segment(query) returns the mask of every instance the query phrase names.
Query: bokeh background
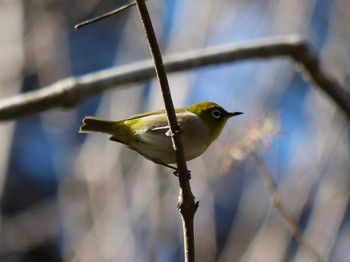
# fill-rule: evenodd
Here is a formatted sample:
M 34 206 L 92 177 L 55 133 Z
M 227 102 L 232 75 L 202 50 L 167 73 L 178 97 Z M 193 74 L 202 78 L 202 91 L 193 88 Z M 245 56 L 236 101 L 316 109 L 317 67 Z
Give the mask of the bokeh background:
M 192 190 L 200 204 L 195 219 L 197 261 L 313 261 L 287 228 L 284 220 L 269 199 L 269 194 L 261 179 L 253 153 L 261 160 L 278 189 L 283 207 L 301 230 L 305 239 L 323 261 L 350 261 L 349 158 L 349 122 L 328 97 L 299 73 L 291 60 L 284 58 L 274 58 L 267 60 L 251 60 L 168 74 L 175 106 L 181 107 L 203 100 L 215 101 L 228 110 L 246 113 L 230 121 L 219 138 L 204 155 L 188 163 L 192 173 Z M 146 160 L 124 146 L 109 141 L 107 136 L 78 134 L 82 118 L 87 115 L 116 119 L 149 110 L 162 108 L 163 104 L 157 82 L 153 80 L 125 86 L 120 90 L 106 92 L 83 101 L 78 107 L 68 110 L 55 109 L 39 114 L 0 123 L 1 148 L 0 161 L 1 225 L 0 261 L 182 261 L 182 230 L 180 217 L 176 209 L 179 183 L 170 171 Z M 0 98 L 42 88 L 61 79 L 148 59 L 149 53 L 136 9 L 130 9 L 113 17 L 77 31 L 72 28 L 77 23 L 120 6 L 127 1 L 97 0 L 0 0 Z M 346 0 L 221 0 L 182 1 L 162 0 L 148 0 L 148 5 L 163 54 L 167 54 L 225 44 L 253 41 L 268 37 L 298 34 L 309 41 L 318 55 L 325 70 L 345 87 L 349 87 L 350 51 L 350 2 Z

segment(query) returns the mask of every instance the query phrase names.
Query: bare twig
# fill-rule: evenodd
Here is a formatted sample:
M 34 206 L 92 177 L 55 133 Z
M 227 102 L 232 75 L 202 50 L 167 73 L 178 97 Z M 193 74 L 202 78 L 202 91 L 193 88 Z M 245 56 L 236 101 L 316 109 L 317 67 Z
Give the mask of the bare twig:
M 82 27 L 90 24 L 107 18 L 111 16 L 116 14 L 117 13 L 125 10 L 131 7 L 136 5 L 136 2 L 132 2 L 134 3 L 127 4 L 118 8 L 101 15 L 91 19 L 84 21 L 80 23 L 76 24 L 74 28 L 77 29 L 81 28 Z
M 180 129 L 177 120 L 171 96 L 171 94 L 162 58 L 149 14 L 144 0 L 136 0 L 137 5 L 147 38 L 151 55 L 152 55 L 157 77 L 159 82 L 163 97 L 169 125 L 172 136 L 171 135 L 174 150 L 176 155 L 176 160 L 177 164 L 180 190 L 179 192 L 178 209 L 181 215 L 183 224 L 184 248 L 184 257 L 186 262 L 195 262 L 194 230 L 193 223 L 195 213 L 198 205 L 191 191 L 189 180 L 190 175 L 186 163 L 183 150 L 183 146 L 181 140 Z
M 276 209 L 282 218 L 283 223 L 285 224 L 288 230 L 296 239 L 300 245 L 306 252 L 309 256 L 312 261 L 319 262 L 323 261 L 312 245 L 307 241 L 304 238 L 294 219 L 290 216 L 283 206 L 281 202 L 281 198 L 279 193 L 272 179 L 268 173 L 265 166 L 261 160 L 255 152 L 251 152 L 257 166 L 258 171 L 261 177 L 263 183 L 269 195 L 270 200 L 272 204 Z
M 345 90 L 338 82 L 323 71 L 317 58 L 313 52 L 303 40 L 296 36 L 286 36 L 236 45 L 227 45 L 169 55 L 164 57 L 165 67 L 168 72 L 176 72 L 209 65 L 233 62 L 241 60 L 280 57 L 289 57 L 294 59 L 298 63 L 304 66 L 305 69 L 303 73 L 308 73 L 311 78 L 342 110 L 347 117 L 350 118 L 350 100 L 349 95 Z M 117 88 L 121 88 L 126 84 L 149 79 L 155 76 L 153 65 L 151 60 L 140 62 L 107 70 L 103 70 L 78 77 L 73 77 L 56 82 L 56 83 L 41 89 L 1 100 L 0 103 L 0 121 L 14 119 L 27 115 L 42 112 L 52 108 L 60 107 L 65 108 L 73 107 L 85 99 L 108 89 Z

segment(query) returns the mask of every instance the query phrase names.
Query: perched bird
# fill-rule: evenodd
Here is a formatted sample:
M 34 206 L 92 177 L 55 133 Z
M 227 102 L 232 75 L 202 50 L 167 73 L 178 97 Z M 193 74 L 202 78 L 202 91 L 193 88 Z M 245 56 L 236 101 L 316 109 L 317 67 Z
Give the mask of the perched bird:
M 80 133 L 103 133 L 111 135 L 110 140 L 122 143 L 141 154 L 146 158 L 156 163 L 175 169 L 175 168 L 169 165 L 176 163 L 176 159 L 172 143 L 166 114 L 165 110 L 158 110 L 135 115 L 128 118 L 116 121 L 107 120 L 88 116 L 83 119 L 83 124 L 80 128 Z M 218 137 L 229 118 L 244 113 L 238 112 L 228 112 L 220 106 L 212 102 L 204 101 L 189 106 L 185 108 L 179 108 L 175 109 L 178 123 L 181 127 L 181 137 L 186 161 L 193 159 L 201 155 L 216 138 Z

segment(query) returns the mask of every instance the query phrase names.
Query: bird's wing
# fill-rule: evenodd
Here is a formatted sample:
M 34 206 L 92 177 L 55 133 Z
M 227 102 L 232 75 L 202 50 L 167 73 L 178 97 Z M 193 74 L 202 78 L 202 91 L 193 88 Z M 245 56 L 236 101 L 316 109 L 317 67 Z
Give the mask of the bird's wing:
M 160 126 L 155 126 L 148 130 L 152 133 L 155 134 L 165 134 L 166 136 L 170 136 L 170 129 L 169 125 L 158 125 Z
M 131 116 L 123 120 L 131 120 L 139 118 L 141 118 L 153 115 L 159 115 L 164 114 L 165 116 L 165 111 L 164 109 L 162 110 L 158 110 L 142 113 Z M 179 108 L 175 109 L 176 113 L 184 112 L 187 111 L 183 108 Z
M 156 113 L 152 113 L 152 112 L 136 115 L 130 118 L 123 120 L 123 125 L 127 126 L 131 130 L 137 130 L 137 134 L 142 136 L 147 133 L 153 136 L 170 136 L 169 127 L 167 117 L 164 111 L 156 111 Z M 182 112 L 177 110 L 177 119 L 179 124 L 181 125 L 187 115 Z

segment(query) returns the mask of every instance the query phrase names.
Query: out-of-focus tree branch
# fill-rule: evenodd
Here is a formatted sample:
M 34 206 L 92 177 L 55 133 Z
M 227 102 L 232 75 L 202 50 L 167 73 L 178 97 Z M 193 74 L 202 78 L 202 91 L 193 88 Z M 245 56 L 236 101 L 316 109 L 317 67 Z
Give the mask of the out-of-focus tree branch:
M 290 233 L 295 237 L 298 242 L 304 249 L 312 261 L 318 262 L 322 262 L 323 260 L 319 255 L 315 249 L 303 236 L 297 224 L 282 204 L 281 198 L 276 186 L 275 186 L 274 182 L 268 172 L 266 167 L 256 152 L 252 152 L 251 154 L 255 162 L 264 186 L 267 191 L 268 195 L 269 195 L 270 201 L 281 217 L 283 222 L 287 228 Z
M 164 61 L 167 72 L 176 72 L 209 65 L 233 62 L 238 60 L 255 59 L 278 57 L 290 57 L 297 63 L 303 66 L 302 74 L 307 74 L 323 91 L 327 93 L 342 110 L 347 117 L 350 118 L 350 96 L 342 86 L 322 69 L 319 59 L 306 42 L 301 39 L 297 36 L 286 36 L 284 37 L 273 38 L 246 43 L 231 45 L 220 46 L 186 52 L 165 56 Z M 154 77 L 155 75 L 153 64 L 151 60 L 140 62 L 106 70 L 99 71 L 81 76 L 64 79 L 39 90 L 17 95 L 0 101 L 0 120 L 9 120 L 32 114 L 42 112 L 52 108 L 67 108 L 74 107 L 83 100 L 91 96 L 113 88 L 121 88 L 126 84 L 146 80 Z

